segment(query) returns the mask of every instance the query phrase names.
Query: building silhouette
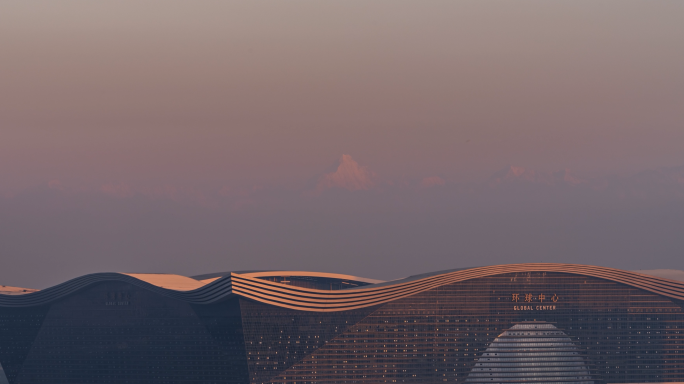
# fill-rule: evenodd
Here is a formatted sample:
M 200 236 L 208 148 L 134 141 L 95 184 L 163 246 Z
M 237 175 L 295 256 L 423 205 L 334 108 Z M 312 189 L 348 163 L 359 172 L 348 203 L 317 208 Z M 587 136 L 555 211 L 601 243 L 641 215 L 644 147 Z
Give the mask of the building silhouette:
M 633 272 L 594 266 L 538 263 L 490 266 L 430 273 L 388 282 L 329 273 L 286 271 L 229 272 L 190 277 L 174 275 L 102 273 L 83 276 L 44 290 L 10 295 L 0 294 L 0 363 L 10 384 L 185 383 L 496 383 L 611 383 L 684 382 L 684 283 Z

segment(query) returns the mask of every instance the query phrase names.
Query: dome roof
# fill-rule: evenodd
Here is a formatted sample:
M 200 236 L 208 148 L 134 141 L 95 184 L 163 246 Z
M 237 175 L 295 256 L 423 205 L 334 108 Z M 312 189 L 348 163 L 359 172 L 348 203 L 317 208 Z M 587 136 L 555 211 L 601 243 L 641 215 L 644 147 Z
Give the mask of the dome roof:
M 523 322 L 515 325 L 500 335 L 493 341 L 475 364 L 465 383 L 554 383 L 593 384 L 594 382 L 577 347 L 567 335 L 552 324 L 543 322 Z

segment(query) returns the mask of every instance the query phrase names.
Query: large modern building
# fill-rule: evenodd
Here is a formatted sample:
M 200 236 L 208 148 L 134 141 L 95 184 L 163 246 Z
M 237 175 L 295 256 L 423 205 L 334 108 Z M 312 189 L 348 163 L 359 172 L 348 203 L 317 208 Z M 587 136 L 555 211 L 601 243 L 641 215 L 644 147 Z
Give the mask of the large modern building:
M 84 276 L 41 291 L 0 293 L 0 363 L 10 384 L 185 383 L 472 383 L 647 383 L 684 382 L 684 282 L 645 274 L 595 266 L 560 264 L 513 264 L 444 271 L 387 282 L 329 273 L 270 271 L 231 272 L 189 277 L 175 275 L 102 273 Z

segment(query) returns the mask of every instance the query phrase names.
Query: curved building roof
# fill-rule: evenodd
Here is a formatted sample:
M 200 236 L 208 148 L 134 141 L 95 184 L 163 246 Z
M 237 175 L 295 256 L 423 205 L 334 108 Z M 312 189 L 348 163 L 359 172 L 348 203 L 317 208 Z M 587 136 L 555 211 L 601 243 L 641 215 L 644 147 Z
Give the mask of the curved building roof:
M 0 285 L 0 295 L 21 295 L 30 293 L 38 291 L 39 290 L 34 289 L 17 287 L 9 286 L 2 285 L 1 287 Z
M 670 269 L 654 269 L 652 270 L 638 270 L 632 271 L 639 273 L 658 277 L 667 279 L 680 281 L 684 281 L 684 271 L 680 270 Z
M 263 277 L 291 277 L 295 276 L 300 277 L 310 277 L 327 278 L 352 281 L 373 284 L 383 283 L 385 281 L 343 274 L 322 272 L 302 271 L 267 270 L 263 271 L 246 271 L 224 272 L 205 274 L 196 276 L 192 276 L 192 278 L 202 281 L 210 279 L 214 279 L 231 275 L 232 274 L 238 274 L 246 276 L 258 278 Z
M 510 273 L 533 272 L 556 272 L 588 276 L 616 282 L 675 299 L 684 300 L 684 282 L 633 272 L 603 267 L 571 264 L 529 263 L 490 266 L 437 272 L 409 277 L 404 279 L 367 285 L 343 290 L 327 290 L 302 287 L 264 280 L 262 273 L 272 273 L 266 271 L 242 273 L 231 273 L 212 281 L 210 276 L 201 281 L 170 275 L 103 273 L 83 276 L 44 290 L 19 296 L 0 295 L 0 306 L 21 307 L 40 305 L 51 302 L 92 284 L 104 281 L 116 281 L 125 282 L 167 296 L 195 304 L 207 304 L 237 296 L 276 306 L 307 311 L 332 312 L 368 307 L 386 303 L 445 285 L 478 278 Z M 350 277 L 346 275 L 306 272 L 319 277 L 341 276 Z M 294 275 L 304 273 L 288 271 Z M 195 280 L 197 285 L 189 280 Z
M 210 281 L 203 282 L 189 277 L 173 274 L 143 274 L 127 273 L 124 275 L 127 275 L 154 285 L 162 288 L 180 291 L 188 291 L 200 288 L 210 282 Z

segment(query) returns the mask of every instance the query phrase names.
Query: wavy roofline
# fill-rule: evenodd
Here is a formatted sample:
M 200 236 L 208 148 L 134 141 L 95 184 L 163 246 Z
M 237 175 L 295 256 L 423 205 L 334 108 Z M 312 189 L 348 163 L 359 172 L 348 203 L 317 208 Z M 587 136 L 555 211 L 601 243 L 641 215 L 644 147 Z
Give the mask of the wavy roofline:
M 408 277 L 404 279 L 341 290 L 322 290 L 288 285 L 265 280 L 253 276 L 253 272 L 243 273 L 232 273 L 193 290 L 181 291 L 163 288 L 129 275 L 118 273 L 99 273 L 82 276 L 44 290 L 17 296 L 0 295 L 0 307 L 29 307 L 49 304 L 94 284 L 110 281 L 124 282 L 172 298 L 195 304 L 209 304 L 221 301 L 231 297 L 240 297 L 271 305 L 303 311 L 330 312 L 343 311 L 380 305 L 445 285 L 479 278 L 511 273 L 538 272 L 558 272 L 592 277 L 615 282 L 677 300 L 684 300 L 684 282 L 662 278 L 644 274 L 611 268 L 585 265 L 545 263 L 528 263 L 479 267 L 436 272 Z
M 384 280 L 373 279 L 349 275 L 333 273 L 304 271 L 263 271 L 261 272 L 252 272 L 243 274 L 243 275 L 253 277 L 267 277 L 274 276 L 293 277 L 297 276 L 330 278 L 342 280 L 347 280 L 372 284 L 384 283 Z
M 306 271 L 276 270 L 260 270 L 258 271 L 244 271 L 224 272 L 204 274 L 195 276 L 192 276 L 192 278 L 200 281 L 215 278 L 225 277 L 231 274 L 236 274 L 254 277 L 293 277 L 297 276 L 330 278 L 342 280 L 347 280 L 372 284 L 384 283 L 386 281 L 344 274 L 324 272 Z

